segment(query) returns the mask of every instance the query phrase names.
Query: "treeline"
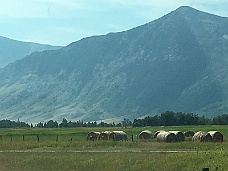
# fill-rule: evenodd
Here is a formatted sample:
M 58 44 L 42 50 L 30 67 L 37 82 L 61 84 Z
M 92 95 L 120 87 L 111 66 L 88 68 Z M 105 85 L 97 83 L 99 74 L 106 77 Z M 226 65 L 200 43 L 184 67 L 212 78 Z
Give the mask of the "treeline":
M 66 121 L 68 120 L 64 118 L 61 123 L 56 122 L 58 121 L 49 120 L 48 122 L 43 122 L 45 123 L 39 122 L 39 123 L 34 125 L 23 122 L 7 120 L 1 120 L 0 123 L 0 128 L 31 128 L 35 127 L 42 128 L 65 128 L 70 127 L 68 128 L 83 127 L 116 127 L 127 126 L 131 126 L 131 122 L 129 120 L 125 119 L 124 120 L 122 123 L 115 124 L 114 122 L 112 123 L 99 122 L 87 122 L 79 121 L 81 120 L 74 122 L 70 121 Z
M 69 121 L 68 120 L 64 118 L 61 123 L 56 122 L 58 121 L 49 120 L 48 122 L 43 122 L 45 123 L 39 122 L 36 126 L 36 127 L 41 128 L 65 128 L 69 127 L 67 128 L 84 127 L 121 127 L 122 125 L 122 123 L 116 124 L 114 122 L 112 123 L 107 123 L 100 121 L 102 122 L 86 122 L 80 121 L 80 120 L 75 122 Z
M 58 123 L 57 121 L 50 120 L 47 122 L 43 122 L 45 123 L 40 122 L 36 125 L 30 124 L 23 122 L 18 121 L 2 120 L 0 122 L 0 128 L 28 128 L 32 127 L 45 128 L 62 128 L 89 127 L 125 127 L 130 126 L 134 127 L 155 126 L 173 126 L 194 125 L 228 125 L 228 114 L 219 115 L 211 119 L 207 118 L 204 116 L 198 116 L 197 114 L 187 113 L 168 111 L 167 111 L 158 115 L 152 116 L 148 116 L 144 118 L 140 119 L 136 119 L 132 122 L 128 119 L 124 118 L 122 122 L 117 124 L 113 122 L 114 123 L 96 122 L 97 121 L 91 122 L 87 122 L 79 121 L 81 120 L 74 122 L 66 120 L 68 119 L 63 118 L 62 122 Z
M 24 127 L 22 128 L 29 127 L 30 127 L 30 125 L 24 122 L 22 122 L 16 121 L 18 122 L 14 121 L 6 120 L 1 120 L 0 123 L 0 128 L 20 128 Z
M 228 114 L 220 115 L 215 117 L 211 119 L 207 118 L 204 116 L 199 116 L 196 114 L 189 113 L 175 112 L 171 111 L 168 111 L 164 112 L 159 115 L 152 116 L 148 116 L 142 119 L 134 119 L 133 124 L 132 122 L 132 127 L 136 127 L 153 126 L 173 126 L 192 125 L 228 125 Z

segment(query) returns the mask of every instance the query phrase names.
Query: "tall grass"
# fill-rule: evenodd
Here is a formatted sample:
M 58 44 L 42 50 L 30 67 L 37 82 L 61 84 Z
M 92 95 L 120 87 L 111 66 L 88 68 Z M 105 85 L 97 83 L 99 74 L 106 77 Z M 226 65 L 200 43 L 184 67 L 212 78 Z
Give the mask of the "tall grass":
M 146 152 L 142 153 L 136 152 L 135 153 L 131 152 L 109 152 L 111 153 L 103 152 L 97 153 L 89 152 L 79 153 L 69 152 L 37 153 L 39 152 L 33 153 L 0 153 L 0 170 L 67 170 L 84 170 L 89 171 L 104 170 L 117 171 L 115 170 L 135 171 L 139 170 L 148 171 L 154 170 L 159 171 L 187 171 L 200 170 L 204 167 L 207 167 L 213 170 L 217 167 L 221 170 L 225 171 L 228 167 L 227 158 L 227 151 L 215 151 L 187 153 L 154 153 Z

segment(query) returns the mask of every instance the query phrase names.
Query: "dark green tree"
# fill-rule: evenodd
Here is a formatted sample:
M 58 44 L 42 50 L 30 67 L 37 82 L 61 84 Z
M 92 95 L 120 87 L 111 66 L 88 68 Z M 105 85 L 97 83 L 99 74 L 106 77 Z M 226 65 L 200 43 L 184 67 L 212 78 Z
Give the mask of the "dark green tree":
M 69 127 L 67 119 L 63 118 L 62 123 L 58 126 L 61 127 Z

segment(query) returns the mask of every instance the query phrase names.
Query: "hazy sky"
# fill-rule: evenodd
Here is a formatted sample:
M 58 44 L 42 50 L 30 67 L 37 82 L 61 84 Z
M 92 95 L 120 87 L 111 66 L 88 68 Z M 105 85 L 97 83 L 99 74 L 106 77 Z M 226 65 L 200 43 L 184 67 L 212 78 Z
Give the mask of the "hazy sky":
M 35 42 L 56 45 L 66 45 L 74 41 L 76 41 L 82 38 L 97 35 L 106 34 L 110 32 L 116 32 L 126 30 L 146 23 L 161 17 L 166 14 L 174 10 L 180 6 L 185 6 L 187 5 L 200 10 L 218 15 L 228 17 L 228 0 L 0 0 L 0 35 L 6 37 L 18 40 Z

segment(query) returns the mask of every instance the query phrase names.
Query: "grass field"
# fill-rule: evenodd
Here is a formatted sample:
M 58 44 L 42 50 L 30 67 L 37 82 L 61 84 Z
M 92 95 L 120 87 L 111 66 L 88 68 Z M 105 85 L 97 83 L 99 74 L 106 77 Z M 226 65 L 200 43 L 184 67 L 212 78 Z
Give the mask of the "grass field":
M 11 170 L 15 170 L 19 171 L 26 170 L 71 170 L 86 171 L 95 170 L 124 171 L 198 171 L 205 167 L 215 170 L 224 171 L 228 170 L 228 145 L 227 141 L 228 137 L 228 126 L 189 126 L 185 127 L 157 127 L 135 128 L 91 128 L 39 129 L 35 128 L 29 129 L 0 129 L 0 171 Z M 203 143 L 190 141 L 174 143 L 159 143 L 154 140 L 147 142 L 137 141 L 136 136 L 143 130 L 149 130 L 153 132 L 160 130 L 177 130 L 184 131 L 188 130 L 199 131 L 207 131 L 216 130 L 223 133 L 225 141 L 222 143 Z M 124 130 L 130 138 L 133 134 L 134 141 L 93 141 L 86 141 L 86 136 L 89 131 L 104 131 L 106 130 Z M 72 141 L 68 140 L 72 137 Z

